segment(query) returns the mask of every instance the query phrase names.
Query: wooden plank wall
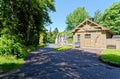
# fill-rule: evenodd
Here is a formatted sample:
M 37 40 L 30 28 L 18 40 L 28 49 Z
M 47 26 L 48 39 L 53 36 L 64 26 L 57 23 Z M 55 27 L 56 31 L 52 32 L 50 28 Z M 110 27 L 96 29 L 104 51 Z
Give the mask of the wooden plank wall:
M 120 39 L 106 39 L 106 48 L 109 44 L 109 47 L 111 45 L 112 46 L 116 46 L 116 49 L 120 49 Z

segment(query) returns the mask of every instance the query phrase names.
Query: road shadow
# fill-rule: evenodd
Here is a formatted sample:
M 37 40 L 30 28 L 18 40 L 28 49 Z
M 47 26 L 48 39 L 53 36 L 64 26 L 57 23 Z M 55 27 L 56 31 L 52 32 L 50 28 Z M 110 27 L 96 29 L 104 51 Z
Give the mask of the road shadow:
M 7 68 L 8 71 L 14 68 L 15 69 L 16 69 L 22 65 L 18 63 L 3 63 L 5 64 L 0 64 L 0 69 L 6 70 Z
M 16 70 L 16 72 L 10 73 L 6 75 L 3 75 L 0 79 L 105 79 L 104 76 L 104 74 L 110 72 L 110 71 L 112 68 L 108 66 L 109 67 L 107 67 L 100 62 L 96 59 L 96 55 L 95 53 L 82 50 L 72 49 L 67 51 L 61 52 L 57 53 L 59 52 L 54 51 L 50 48 L 41 48 L 43 49 L 38 49 L 30 53 L 26 58 L 26 62 L 22 65 L 20 69 Z M 117 79 L 118 75 L 114 75 L 116 76 L 113 78 Z M 105 73 L 100 73 L 103 72 Z M 111 79 L 110 77 L 109 79 Z

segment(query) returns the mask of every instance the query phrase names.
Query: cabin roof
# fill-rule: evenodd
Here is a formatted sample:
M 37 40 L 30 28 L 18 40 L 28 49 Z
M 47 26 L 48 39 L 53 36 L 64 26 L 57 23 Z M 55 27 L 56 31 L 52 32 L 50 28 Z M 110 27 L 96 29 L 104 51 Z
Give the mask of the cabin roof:
M 96 27 L 102 29 L 100 30 L 109 31 L 107 32 L 112 33 L 112 31 L 108 28 L 104 27 L 100 25 L 95 22 L 88 19 L 85 20 L 77 26 L 75 27 L 76 28 L 71 31 L 74 33 L 75 33 L 77 29 L 78 31 L 80 26 L 81 27 L 86 24 L 89 23 L 95 26 Z M 97 31 L 95 30 L 88 30 L 91 31 Z

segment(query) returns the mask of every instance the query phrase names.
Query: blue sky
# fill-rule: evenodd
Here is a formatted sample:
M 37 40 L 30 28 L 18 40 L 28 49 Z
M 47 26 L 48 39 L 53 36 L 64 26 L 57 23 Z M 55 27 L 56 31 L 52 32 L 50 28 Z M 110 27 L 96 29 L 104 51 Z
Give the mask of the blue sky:
M 67 25 L 65 24 L 66 18 L 67 14 L 68 15 L 76 9 L 76 8 L 81 7 L 85 7 L 86 10 L 92 18 L 94 16 L 94 12 L 99 9 L 103 14 L 104 10 L 114 3 L 117 2 L 119 2 L 120 0 L 55 0 L 56 13 L 55 11 L 54 13 L 52 12 L 49 14 L 51 19 L 53 23 L 50 25 L 45 27 L 49 30 L 51 26 L 52 29 L 53 31 L 56 26 L 61 32 L 65 30 L 63 29 L 65 29 Z

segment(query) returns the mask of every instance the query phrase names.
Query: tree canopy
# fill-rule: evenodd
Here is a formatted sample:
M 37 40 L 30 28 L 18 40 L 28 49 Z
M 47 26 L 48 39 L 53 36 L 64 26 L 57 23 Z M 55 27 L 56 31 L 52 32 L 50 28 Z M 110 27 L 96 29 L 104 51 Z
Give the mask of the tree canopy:
M 66 17 L 66 23 L 67 25 L 66 30 L 71 30 L 77 26 L 77 25 L 87 18 L 89 18 L 89 16 L 88 11 L 87 13 L 84 7 L 80 7 L 76 9 Z
M 100 24 L 111 29 L 114 33 L 115 34 L 120 34 L 120 2 L 117 2 L 115 3 L 105 10 L 101 17 L 100 16 L 101 21 L 100 19 Z
M 94 21 L 96 22 L 100 22 L 100 18 L 102 14 L 100 10 L 97 10 L 94 14 Z
M 47 31 L 47 42 L 51 43 L 55 43 L 55 40 L 56 38 L 59 34 L 60 33 L 57 27 L 52 31 L 51 32 L 51 27 L 48 33 Z
M 19 46 L 25 45 L 24 46 L 34 45 L 38 45 L 39 43 L 39 38 L 41 33 L 41 38 L 44 39 L 43 37 L 45 32 L 46 31 L 45 26 L 53 22 L 51 22 L 48 12 L 49 13 L 51 11 L 55 11 L 54 2 L 54 0 L 0 0 L 0 39 L 8 39 L 13 43 L 8 43 L 7 45 L 7 41 L 5 41 L 6 43 L 6 46 L 9 46 L 7 49 L 2 46 L 0 46 L 1 47 L 0 50 L 3 50 L 0 53 L 4 52 L 8 49 L 10 50 L 7 50 L 11 53 L 16 53 L 20 51 L 15 51 L 18 49 L 14 49 L 11 45 L 8 45 L 9 44 L 17 43 L 17 42 L 21 44 L 17 45 Z M 22 41 L 20 41 L 16 40 L 18 39 Z M 40 42 L 43 42 L 41 39 Z M 14 37 L 15 39 L 12 38 Z M 4 45 L 5 45 L 5 44 L 1 44 Z M 19 50 L 19 47 L 18 48 Z M 22 50 L 22 47 L 21 48 Z
M 20 36 L 22 40 L 24 40 L 25 45 L 29 45 L 35 43 L 33 44 L 38 44 L 39 36 L 40 32 L 42 32 L 46 29 L 45 28 L 44 26 L 50 24 L 48 23 L 52 23 L 51 22 L 48 12 L 51 11 L 55 11 L 55 6 L 54 8 L 53 0 L 14 0 L 16 1 L 10 0 L 1 0 L 0 2 L 1 7 L 0 8 L 1 11 L 0 18 L 1 16 L 0 20 L 2 29 L 8 29 L 5 31 L 9 31 L 10 34 L 16 34 Z M 3 32 L 2 30 L 1 32 Z

